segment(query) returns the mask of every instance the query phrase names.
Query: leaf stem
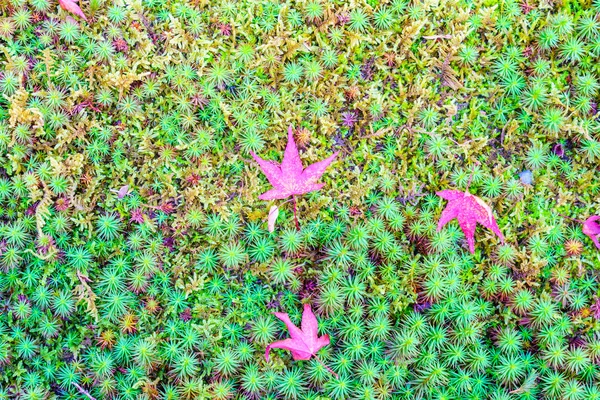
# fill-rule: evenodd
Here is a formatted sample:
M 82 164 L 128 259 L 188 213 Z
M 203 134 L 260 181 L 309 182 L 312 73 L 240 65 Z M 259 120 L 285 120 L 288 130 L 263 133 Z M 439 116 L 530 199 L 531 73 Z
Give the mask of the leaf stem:
M 468 192 L 469 190 L 470 185 L 472 182 L 474 175 L 474 169 L 472 169 L 469 178 L 465 192 Z M 481 164 L 478 162 L 475 163 L 477 166 Z
M 468 192 L 469 190 L 470 185 L 472 181 L 474 173 L 474 171 L 472 171 L 469 177 L 469 180 L 468 180 L 465 192 Z
M 581 220 L 570 217 L 559 212 L 557 212 L 557 214 L 563 217 L 579 223 L 582 224 L 585 222 Z
M 325 364 L 323 362 L 318 356 L 318 355 L 315 354 L 314 356 L 317 361 L 325 368 L 327 369 L 327 371 L 334 375 L 336 379 L 339 378 L 338 374 L 336 373 L 329 367 Z
M 293 203 L 293 209 L 294 217 L 296 228 L 299 232 L 300 231 L 300 227 L 299 222 L 297 216 L 297 203 L 295 195 L 292 195 Z

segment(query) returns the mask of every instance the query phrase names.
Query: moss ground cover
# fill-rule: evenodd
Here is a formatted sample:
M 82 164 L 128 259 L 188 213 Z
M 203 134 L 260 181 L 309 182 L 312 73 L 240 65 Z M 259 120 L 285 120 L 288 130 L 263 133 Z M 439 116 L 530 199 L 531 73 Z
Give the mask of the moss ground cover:
M 593 215 L 600 215 L 600 1 L 402 0 L 333 1 L 189 0 L 0 0 L 0 399 L 546 399 L 569 400 L 600 399 L 600 250 L 597 246 L 600 227 Z M 323 186 L 285 184 L 287 199 L 258 199 L 277 185 L 256 158 L 282 164 L 290 125 L 303 167 L 337 156 L 318 177 Z M 276 346 L 265 359 L 266 346 L 294 335 L 273 313 L 285 313 L 300 327 L 304 304 L 310 304 L 319 324 L 303 331 L 329 339 L 299 356 Z M 474 243 L 462 217 L 447 221 L 450 194 L 464 192 L 478 212 Z

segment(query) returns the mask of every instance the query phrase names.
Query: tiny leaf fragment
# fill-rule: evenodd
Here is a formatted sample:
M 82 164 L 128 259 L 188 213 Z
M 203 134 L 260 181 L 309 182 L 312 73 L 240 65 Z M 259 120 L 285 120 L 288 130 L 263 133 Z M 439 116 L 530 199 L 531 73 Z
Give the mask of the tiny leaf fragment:
M 275 228 L 275 224 L 278 216 L 279 214 L 279 208 L 276 206 L 272 206 L 269 211 L 268 218 L 268 229 L 270 233 L 274 232 Z
M 59 4 L 64 10 L 69 12 L 82 18 L 87 22 L 87 18 L 77 3 L 79 1 L 77 0 L 59 0 Z

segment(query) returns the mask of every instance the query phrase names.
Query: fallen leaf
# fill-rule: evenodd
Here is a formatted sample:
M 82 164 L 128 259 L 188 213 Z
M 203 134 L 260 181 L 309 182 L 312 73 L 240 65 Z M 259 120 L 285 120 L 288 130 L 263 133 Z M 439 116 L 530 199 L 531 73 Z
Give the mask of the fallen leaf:
M 111 189 L 112 192 L 117 193 L 117 196 L 120 200 L 121 199 L 130 194 L 129 185 L 124 185 L 118 190 Z
M 313 164 L 304 169 L 301 162 L 297 147 L 294 141 L 292 127 L 291 125 L 288 130 L 288 141 L 281 164 L 262 159 L 253 152 L 251 154 L 258 164 L 270 183 L 274 188 L 260 195 L 259 199 L 263 200 L 284 199 L 294 195 L 299 195 L 318 190 L 322 188 L 324 183 L 316 183 L 337 155 L 338 152 L 323 160 Z
M 275 342 L 266 347 L 265 358 L 269 362 L 269 353 L 272 348 L 278 348 L 290 350 L 294 360 L 307 360 L 316 355 L 317 351 L 330 343 L 329 335 L 323 335 L 318 338 L 318 323 L 316 318 L 311 309 L 310 304 L 304 304 L 304 308 L 301 325 L 302 330 L 292 323 L 287 313 L 283 313 L 275 312 L 274 315 L 284 322 L 289 331 L 291 338 Z
M 82 18 L 86 21 L 87 21 L 87 19 L 85 15 L 81 9 L 77 4 L 78 0 L 59 0 L 59 4 L 64 10 L 81 17 Z
M 273 232 L 275 230 L 275 226 L 276 220 L 279 214 L 279 208 L 276 206 L 272 206 L 269 211 L 268 218 L 268 228 L 269 232 Z
M 582 232 L 589 237 L 598 249 L 600 249 L 600 223 L 596 222 L 600 220 L 600 216 L 595 215 L 590 217 L 583 222 Z
M 437 231 L 440 231 L 443 226 L 456 217 L 468 243 L 470 252 L 474 254 L 474 236 L 477 222 L 491 230 L 504 242 L 504 237 L 500 231 L 492 212 L 491 208 L 480 198 L 469 193 L 456 190 L 445 190 L 437 192 L 437 195 L 449 201 L 441 215 L 438 224 Z

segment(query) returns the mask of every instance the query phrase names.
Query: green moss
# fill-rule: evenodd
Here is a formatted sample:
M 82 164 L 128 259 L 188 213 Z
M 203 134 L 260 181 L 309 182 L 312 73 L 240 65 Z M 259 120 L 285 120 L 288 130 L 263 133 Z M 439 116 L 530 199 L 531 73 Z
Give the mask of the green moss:
M 143 0 L 137 10 L 112 1 L 80 2 L 87 24 L 48 0 L 14 0 L 0 7 L 0 218 L 0 360 L 0 398 L 81 398 L 86 390 L 95 398 L 229 399 L 468 398 L 598 398 L 598 311 L 597 250 L 583 233 L 579 221 L 599 212 L 597 166 L 600 155 L 600 127 L 597 118 L 600 43 L 599 2 L 563 2 L 550 8 L 513 1 L 461 1 L 441 5 L 406 1 L 322 2 Z M 256 198 L 266 184 L 248 153 L 271 149 L 270 159 L 282 160 L 288 125 L 292 125 L 303 163 L 315 162 L 339 150 L 318 191 L 296 199 L 300 230 L 294 225 L 292 201 L 263 202 Z M 444 205 L 435 192 L 446 189 L 470 190 L 490 205 L 506 240 L 498 245 L 484 228 L 477 231 L 476 253 L 471 256 L 458 223 L 436 229 Z M 313 303 L 322 333 L 332 340 L 312 360 L 294 362 L 286 351 L 273 351 L 270 363 L 264 359 L 265 345 L 286 337 L 272 311 L 288 312 L 293 322 L 300 322 L 301 303 Z M 274 231 L 270 233 L 266 220 L 271 205 L 280 207 Z

